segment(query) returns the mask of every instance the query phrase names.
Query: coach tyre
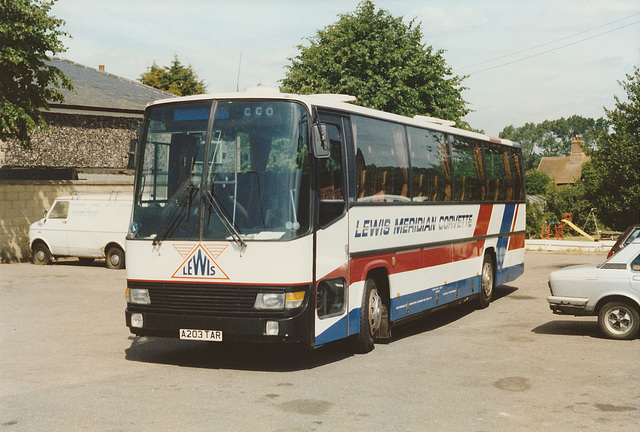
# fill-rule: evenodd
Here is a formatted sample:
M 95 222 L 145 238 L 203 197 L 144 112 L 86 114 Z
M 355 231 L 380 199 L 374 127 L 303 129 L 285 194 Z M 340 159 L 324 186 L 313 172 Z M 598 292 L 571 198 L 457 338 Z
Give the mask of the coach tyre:
M 37 241 L 39 242 L 34 243 L 32 251 L 32 260 L 34 264 L 41 265 L 46 265 L 50 264 L 52 259 L 51 254 L 47 246 L 43 242 Z
M 602 332 L 608 337 L 615 339 L 632 339 L 638 335 L 640 324 L 640 317 L 637 305 L 632 305 L 623 301 L 614 301 L 606 304 L 601 308 L 598 317 L 598 322 Z
M 109 246 L 106 251 L 106 264 L 107 268 L 112 269 L 123 269 L 125 264 L 124 257 L 124 251 L 118 246 Z
M 494 277 L 494 269 L 493 260 L 490 254 L 488 252 L 484 257 L 481 272 L 481 287 L 478 299 L 478 307 L 481 309 L 488 307 L 492 299 L 495 282 Z
M 365 287 L 363 295 L 363 302 L 360 317 L 360 331 L 356 338 L 355 344 L 357 353 L 365 353 L 374 349 L 374 336 L 380 327 L 382 316 L 382 300 L 379 294 L 376 283 L 374 279 L 368 278 L 365 283 Z

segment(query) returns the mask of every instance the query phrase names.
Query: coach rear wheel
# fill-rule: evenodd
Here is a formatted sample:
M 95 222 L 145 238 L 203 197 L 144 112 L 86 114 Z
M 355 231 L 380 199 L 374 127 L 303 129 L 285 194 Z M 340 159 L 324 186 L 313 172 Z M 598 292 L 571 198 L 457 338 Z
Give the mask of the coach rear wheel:
M 383 317 L 383 303 L 378 291 L 376 283 L 374 279 L 367 279 L 365 283 L 365 287 L 363 295 L 363 301 L 360 318 L 360 332 L 356 335 L 355 344 L 356 351 L 360 353 L 365 353 L 374 349 L 374 340 L 376 333 L 380 328 Z
M 488 307 L 493 297 L 494 286 L 495 284 L 493 258 L 488 254 L 486 254 L 483 261 L 481 273 L 481 287 L 478 299 L 478 307 L 482 309 Z

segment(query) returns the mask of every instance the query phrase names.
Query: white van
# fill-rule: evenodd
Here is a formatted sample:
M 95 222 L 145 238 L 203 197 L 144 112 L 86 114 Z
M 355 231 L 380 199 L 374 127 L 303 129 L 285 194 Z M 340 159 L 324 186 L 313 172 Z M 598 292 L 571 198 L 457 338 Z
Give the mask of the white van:
M 58 197 L 49 210 L 45 212 L 44 218 L 30 225 L 29 237 L 33 263 L 38 264 L 50 264 L 53 258 L 72 256 L 78 257 L 82 261 L 89 262 L 99 258 L 106 258 L 106 267 L 114 269 L 124 268 L 125 241 L 132 209 L 132 194 L 113 193 L 106 195 L 80 195 Z

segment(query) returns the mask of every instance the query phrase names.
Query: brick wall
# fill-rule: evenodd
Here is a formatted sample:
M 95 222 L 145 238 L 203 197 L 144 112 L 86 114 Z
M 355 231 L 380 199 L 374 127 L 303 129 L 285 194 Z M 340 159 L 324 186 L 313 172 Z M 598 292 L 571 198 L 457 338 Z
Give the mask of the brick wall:
M 104 194 L 114 192 L 119 192 L 131 194 L 133 190 L 133 176 L 112 176 L 118 178 L 113 180 L 100 179 L 67 181 L 7 180 L 0 181 L 0 263 L 29 260 L 31 256 L 28 237 L 29 227 L 32 223 L 42 218 L 44 210 L 49 208 L 56 197 L 78 193 Z

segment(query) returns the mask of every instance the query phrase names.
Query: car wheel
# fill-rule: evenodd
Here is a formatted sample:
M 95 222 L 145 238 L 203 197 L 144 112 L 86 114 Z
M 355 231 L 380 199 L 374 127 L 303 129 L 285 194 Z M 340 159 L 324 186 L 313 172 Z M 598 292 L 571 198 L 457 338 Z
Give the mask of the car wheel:
M 382 315 L 383 303 L 378 291 L 377 286 L 374 279 L 370 278 L 366 280 L 360 317 L 360 330 L 355 339 L 355 350 L 359 353 L 367 353 L 374 349 L 374 340 L 376 332 L 379 330 L 382 320 Z
M 32 262 L 37 265 L 47 265 L 51 263 L 52 259 L 51 254 L 48 248 L 43 242 L 38 242 L 33 245 L 32 252 Z
M 107 268 L 112 269 L 123 269 L 125 265 L 125 261 L 124 252 L 119 246 L 110 246 L 106 251 L 106 264 Z
M 488 307 L 493 297 L 495 281 L 493 260 L 490 254 L 485 254 L 481 271 L 481 278 L 480 291 L 477 302 L 478 308 L 483 309 Z
M 601 309 L 598 316 L 598 322 L 602 331 L 607 337 L 615 339 L 631 339 L 637 336 L 640 324 L 640 317 L 637 306 L 633 306 L 622 301 L 616 301 L 605 304 Z

